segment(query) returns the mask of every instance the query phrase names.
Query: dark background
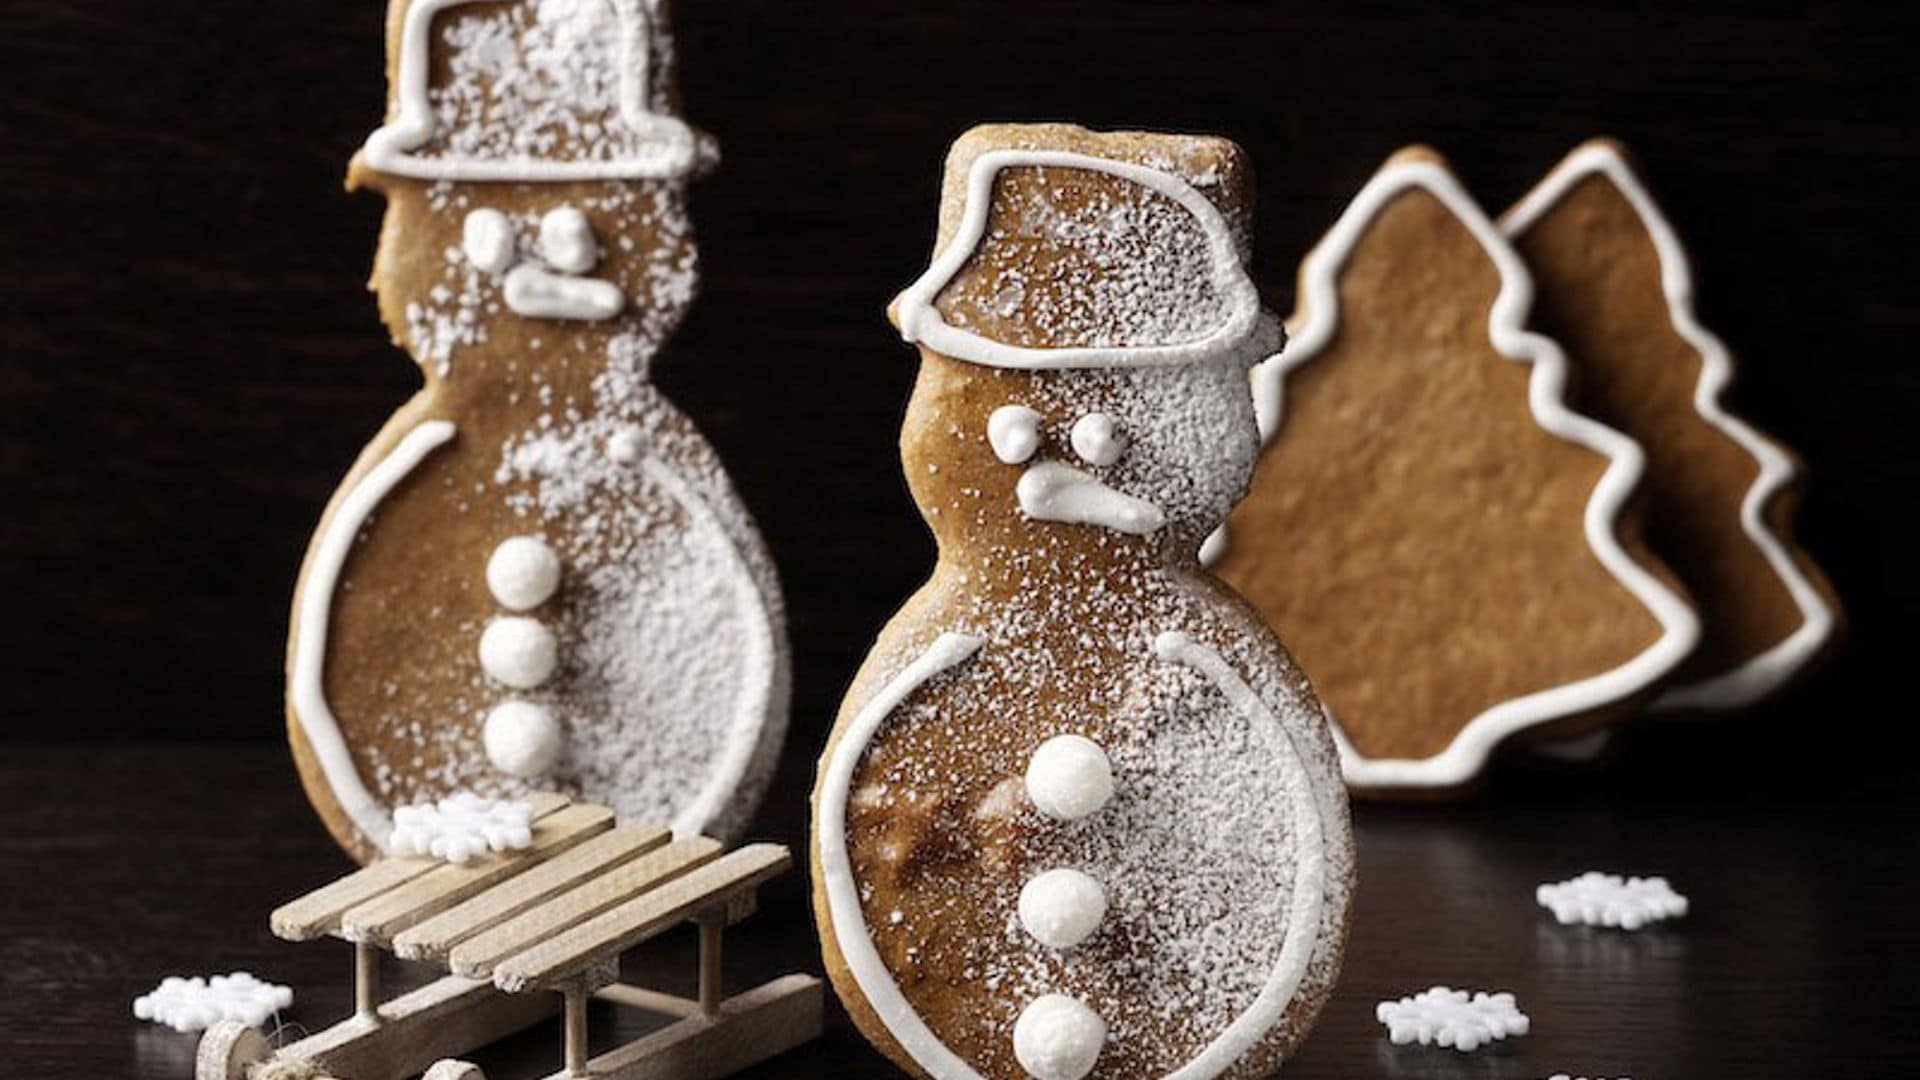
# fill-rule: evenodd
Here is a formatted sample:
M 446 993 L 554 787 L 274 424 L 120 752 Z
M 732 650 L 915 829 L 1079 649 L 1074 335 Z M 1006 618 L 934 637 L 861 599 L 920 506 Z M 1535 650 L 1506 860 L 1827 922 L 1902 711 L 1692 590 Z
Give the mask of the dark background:
M 1911 763 L 1894 752 L 1914 724 L 1905 629 L 1920 612 L 1915 279 L 1915 22 L 1891 5 L 1741 5 L 1730 15 L 1664 5 L 1350 5 L 1277 2 L 685 2 L 677 20 L 688 119 L 720 137 L 725 163 L 696 192 L 705 294 L 658 366 L 659 380 L 717 444 L 775 551 L 790 604 L 797 676 L 794 737 L 762 830 L 799 843 L 811 763 L 845 682 L 877 627 L 931 565 L 931 547 L 899 481 L 895 434 L 915 365 L 880 309 L 925 264 L 945 144 L 981 119 L 1041 119 L 1225 133 L 1250 149 L 1260 174 L 1256 276 L 1275 310 L 1289 310 L 1295 262 L 1387 154 L 1413 140 L 1441 148 L 1491 212 L 1503 209 L 1580 139 L 1610 133 L 1634 146 L 1698 263 L 1704 317 L 1743 357 L 1736 407 L 1808 458 L 1814 475 L 1800 530 L 1849 605 L 1853 638 L 1826 672 L 1780 701 L 1740 717 L 1638 731 L 1610 769 L 1570 776 L 1506 772 L 1486 798 L 1462 810 L 1362 812 L 1363 870 L 1403 880 L 1363 891 L 1346 987 L 1298 1075 L 1429 1075 L 1379 1042 L 1367 1002 L 1468 974 L 1403 970 L 1413 937 L 1470 966 L 1496 947 L 1446 929 L 1414 929 L 1436 849 L 1516 884 L 1460 918 L 1537 928 L 1526 892 L 1541 873 L 1634 854 L 1734 898 L 1798 896 L 1772 920 L 1694 932 L 1691 972 L 1658 985 L 1699 1008 L 1646 1012 L 1644 984 L 1674 973 L 1635 953 L 1609 1014 L 1642 1018 L 1584 1045 L 1646 1046 L 1635 1076 L 1900 1075 L 1916 1060 L 1913 1024 L 1895 1005 L 1841 1007 L 1920 958 L 1903 899 L 1916 882 Z M 260 928 L 267 906 L 340 870 L 298 798 L 281 743 L 282 640 L 294 573 L 323 503 L 365 440 L 417 384 L 414 366 L 387 342 L 363 283 L 382 210 L 378 197 L 342 194 L 344 163 L 382 114 L 382 2 L 11 0 L 0 8 L 0 403 L 1 562 L 8 613 L 0 629 L 0 799 L 2 979 L 32 978 L 0 1020 L 44 1076 L 81 1056 L 98 1076 L 126 1071 L 125 1000 L 165 971 L 252 961 L 279 975 L 304 972 Z M 797 884 L 769 954 L 810 962 Z M 1584 1062 L 1492 1057 L 1462 1076 L 1539 1076 Z M 839 1073 L 878 1066 L 844 1031 L 826 1058 Z M 91 1011 L 72 1031 L 27 1020 L 48 1008 Z M 1730 983 L 1784 987 L 1765 1002 L 1715 997 Z M 213 850 L 242 860 L 215 882 L 191 869 Z M 194 839 L 218 820 L 241 840 Z

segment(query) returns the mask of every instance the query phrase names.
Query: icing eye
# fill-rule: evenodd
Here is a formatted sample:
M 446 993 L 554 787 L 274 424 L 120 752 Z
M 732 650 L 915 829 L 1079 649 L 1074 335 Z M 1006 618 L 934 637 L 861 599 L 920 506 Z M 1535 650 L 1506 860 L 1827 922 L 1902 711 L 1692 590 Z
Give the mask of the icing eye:
M 592 270 L 598 261 L 598 250 L 590 223 L 580 210 L 571 206 L 561 206 L 544 215 L 539 225 L 538 247 L 543 260 L 556 272 L 573 275 L 584 274 Z
M 1007 464 L 1020 464 L 1030 459 L 1038 449 L 1040 416 L 1034 409 L 1020 405 L 1008 405 L 997 408 L 991 415 L 988 422 L 988 440 L 999 460 Z
M 502 212 L 489 208 L 480 208 L 469 212 L 463 223 L 462 250 L 471 263 L 482 272 L 490 274 L 502 273 L 512 263 L 515 255 L 515 241 L 512 223 Z
M 1118 461 L 1128 446 L 1127 441 L 1118 431 L 1112 418 L 1105 413 L 1095 412 L 1081 417 L 1072 427 L 1070 437 L 1072 448 L 1079 457 L 1094 466 L 1108 466 Z

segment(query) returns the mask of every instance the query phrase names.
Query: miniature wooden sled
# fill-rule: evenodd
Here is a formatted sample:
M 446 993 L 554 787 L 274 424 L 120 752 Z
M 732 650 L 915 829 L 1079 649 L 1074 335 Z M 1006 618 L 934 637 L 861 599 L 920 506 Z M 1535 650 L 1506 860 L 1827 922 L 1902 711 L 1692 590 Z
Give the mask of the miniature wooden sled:
M 804 974 L 787 975 L 730 998 L 722 994 L 721 961 L 723 928 L 752 912 L 758 886 L 789 868 L 792 856 L 783 845 L 753 844 L 723 854 L 720 842 L 700 836 L 676 840 L 664 827 L 615 824 L 611 809 L 535 794 L 532 844 L 523 850 L 480 856 L 460 865 L 417 856 L 384 858 L 276 909 L 270 917 L 273 933 L 291 942 L 333 936 L 354 944 L 355 1016 L 271 1053 L 257 1032 L 224 1024 L 208 1031 L 198 1053 L 196 1080 L 248 1080 L 249 1072 L 329 1075 L 344 1080 L 400 1080 L 433 1067 L 434 1075 L 477 1077 L 479 1070 L 451 1059 L 561 1012 L 565 1018 L 563 1078 L 708 1080 L 745 1068 L 818 1036 L 823 1025 L 822 981 Z M 690 999 L 618 982 L 619 955 L 689 919 L 699 927 L 699 997 Z M 588 997 L 678 1018 L 674 1024 L 599 1056 L 588 1058 Z M 403 959 L 443 965 L 449 975 L 391 1000 L 380 1000 L 378 949 Z

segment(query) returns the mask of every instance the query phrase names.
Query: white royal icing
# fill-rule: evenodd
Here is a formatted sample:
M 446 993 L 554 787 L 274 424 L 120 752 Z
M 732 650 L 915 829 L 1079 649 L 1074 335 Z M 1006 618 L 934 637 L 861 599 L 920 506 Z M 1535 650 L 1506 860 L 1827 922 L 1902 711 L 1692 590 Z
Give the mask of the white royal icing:
M 1219 210 L 1193 186 L 1168 172 L 1140 165 L 1063 151 L 997 150 L 981 154 L 970 166 L 964 210 L 956 233 L 925 273 L 899 296 L 895 311 L 903 340 L 923 344 L 944 355 L 991 366 L 1029 370 L 1092 367 L 1157 366 L 1221 359 L 1257 339 L 1266 329 L 1255 288 L 1242 266 L 1231 228 Z M 935 307 L 936 298 L 972 256 L 986 231 L 994 180 L 1000 170 L 1017 167 L 1044 167 L 1087 170 L 1117 176 L 1151 189 L 1171 199 L 1189 212 L 1207 235 L 1211 273 L 1229 308 L 1225 319 L 1207 334 L 1188 342 L 1107 347 L 1030 348 L 998 342 L 947 323 Z
M 483 745 L 490 762 L 503 773 L 521 779 L 530 779 L 545 773 L 558 758 L 564 744 L 564 736 L 559 723 L 547 706 L 531 702 L 512 700 L 496 705 L 489 713 L 483 725 Z
M 1040 442 L 1039 434 L 1040 414 L 1032 408 L 1021 405 L 1005 405 L 995 409 L 989 417 L 988 426 L 989 443 L 997 458 L 1005 464 L 1021 464 L 1029 460 L 1037 452 Z
M 462 251 L 477 270 L 490 274 L 502 274 L 513 262 L 516 255 L 516 241 L 512 224 L 503 212 L 490 208 L 478 208 L 469 212 L 463 222 Z
M 483 632 L 479 643 L 478 654 L 482 669 L 491 678 L 509 687 L 527 689 L 538 687 L 550 678 L 558 666 L 558 643 L 552 631 L 536 619 L 524 616 L 504 616 L 492 619 Z
M 1087 817 L 1105 806 L 1115 791 L 1109 757 L 1098 744 L 1079 734 L 1065 734 L 1050 738 L 1033 751 L 1025 775 L 1025 786 L 1030 801 L 1044 814 L 1057 820 L 1070 821 Z
M 446 420 L 428 420 L 415 427 L 342 498 L 317 541 L 302 584 L 296 619 L 297 637 L 291 668 L 291 693 L 297 719 L 338 805 L 370 841 L 384 849 L 390 826 L 386 810 L 372 794 L 359 775 L 324 692 L 324 667 L 332 600 L 340 572 L 362 526 L 379 502 L 433 450 L 455 437 L 456 425 Z
M 525 611 L 537 607 L 553 596 L 560 582 L 561 568 L 558 556 L 545 540 L 537 536 L 526 535 L 513 537 L 501 542 L 490 556 L 485 573 L 490 592 L 501 605 L 513 611 Z
M 1529 1033 L 1530 1019 L 1518 1010 L 1512 993 L 1475 993 L 1435 987 L 1416 995 L 1376 1005 L 1376 1018 L 1388 1029 L 1391 1042 L 1398 1046 L 1418 1042 L 1468 1053 L 1487 1043 Z
M 437 122 L 430 94 L 434 18 L 442 12 L 476 0 L 416 0 L 407 10 L 399 44 L 394 118 L 369 136 L 360 152 L 367 165 L 390 174 L 429 179 L 476 181 L 546 181 L 669 178 L 687 175 L 699 164 L 699 142 L 691 129 L 677 118 L 651 111 L 651 12 L 644 0 L 549 0 L 532 8 L 538 18 L 611 17 L 617 21 L 618 117 L 635 141 L 629 154 L 606 159 L 559 160 L 524 156 L 495 159 L 417 153 L 437 136 Z
M 820 782 L 819 850 L 829 918 L 846 966 L 877 1016 L 907 1055 L 936 1080 L 981 1080 L 979 1073 L 945 1046 L 906 1000 L 878 953 L 865 922 L 847 845 L 846 812 L 854 774 L 865 750 L 885 720 L 922 685 L 973 657 L 985 643 L 980 637 L 947 632 L 885 684 L 858 713 L 830 753 Z M 1309 782 L 1301 784 L 1291 810 L 1299 823 L 1297 872 L 1288 907 L 1289 933 L 1271 972 L 1252 1003 L 1191 1061 L 1168 1075 L 1167 1080 L 1210 1080 L 1228 1070 L 1282 1019 L 1304 975 L 1318 942 L 1326 885 L 1327 864 L 1319 802 Z M 1190 666 L 1209 679 L 1250 722 L 1285 732 L 1269 708 L 1218 653 L 1177 631 L 1157 636 L 1154 651 L 1162 661 Z M 1308 777 L 1299 748 L 1288 731 L 1284 737 L 1298 775 Z
M 188 978 L 173 976 L 165 978 L 150 992 L 135 999 L 132 1009 L 136 1018 L 162 1024 L 182 1033 L 204 1030 L 222 1021 L 235 1021 L 257 1028 L 278 1012 L 291 1006 L 294 994 L 289 987 L 265 982 L 246 972 L 235 972 L 230 974 Z
M 1070 949 L 1084 941 L 1097 930 L 1107 911 L 1108 903 L 1104 887 L 1089 874 L 1070 868 L 1055 868 L 1036 875 L 1023 886 L 1017 905 L 1017 914 L 1023 929 L 1043 945 L 1060 950 Z
M 1095 525 L 1134 535 L 1150 535 L 1165 524 L 1164 512 L 1152 502 L 1114 489 L 1089 474 L 1061 462 L 1045 461 L 1028 467 L 1016 485 L 1016 494 L 1022 511 L 1032 519 L 1073 524 Z
M 510 309 L 523 317 L 596 321 L 602 321 L 618 315 L 625 307 L 626 297 L 616 284 L 602 279 L 566 276 L 549 271 L 533 263 L 521 263 L 508 272 L 504 280 L 503 295 Z
M 396 808 L 389 854 L 404 856 L 426 856 L 458 864 L 482 854 L 526 849 L 532 842 L 533 807 L 527 802 L 489 799 L 464 790 L 437 801 Z
M 1084 416 L 1075 422 L 1070 433 L 1070 443 L 1075 453 L 1089 464 L 1099 467 L 1114 465 L 1120 458 L 1128 445 L 1125 438 L 1118 433 L 1115 423 L 1109 415 L 1095 411 Z
M 1631 877 L 1590 871 L 1567 881 L 1540 885 L 1536 891 L 1536 902 L 1552 912 L 1559 923 L 1637 930 L 1651 923 L 1684 916 L 1690 910 L 1687 898 L 1677 893 L 1664 877 Z
M 1107 1027 L 1098 1015 L 1077 999 L 1061 994 L 1047 994 L 1029 1003 L 1016 1021 L 1013 1034 L 1015 1058 L 1035 1080 L 1080 1080 L 1092 1070 L 1106 1041 Z
M 1504 217 L 1500 225 L 1508 237 L 1522 235 L 1586 176 L 1602 176 L 1619 190 L 1639 217 L 1658 254 L 1662 286 L 1675 332 L 1699 353 L 1703 364 L 1692 402 L 1702 418 L 1731 438 L 1760 463 L 1760 472 L 1741 503 L 1740 525 L 1782 581 L 1802 614 L 1803 624 L 1783 641 L 1730 672 L 1668 688 L 1653 702 L 1653 709 L 1705 708 L 1734 709 L 1761 699 L 1779 687 L 1819 652 L 1837 629 L 1837 616 L 1818 588 L 1807 578 L 1783 541 L 1767 524 L 1764 509 L 1796 476 L 1793 458 L 1760 432 L 1726 410 L 1721 398 L 1734 377 L 1734 360 L 1726 344 L 1700 322 L 1694 307 L 1694 286 L 1690 262 L 1672 226 L 1622 155 L 1612 144 L 1592 143 L 1578 149 Z
M 1356 197 L 1303 265 L 1300 292 L 1308 321 L 1292 334 L 1287 351 L 1256 366 L 1252 374 L 1255 410 L 1263 440 L 1270 443 L 1282 425 L 1286 376 L 1319 356 L 1335 337 L 1341 313 L 1337 279 L 1368 226 L 1395 198 L 1417 188 L 1433 196 L 1471 234 L 1498 271 L 1502 286 L 1488 316 L 1490 342 L 1502 355 L 1531 365 L 1528 402 L 1536 423 L 1546 432 L 1605 456 L 1610 462 L 1588 501 L 1583 523 L 1585 539 L 1604 569 L 1656 617 L 1662 635 L 1627 663 L 1603 673 L 1500 703 L 1474 717 L 1439 754 L 1419 759 L 1366 758 L 1332 725 L 1347 781 L 1361 787 L 1452 787 L 1478 774 L 1496 745 L 1521 730 L 1623 699 L 1649 686 L 1678 666 L 1699 642 L 1699 618 L 1680 597 L 1633 559 L 1619 541 L 1616 522 L 1645 470 L 1645 452 L 1628 436 L 1571 411 L 1564 402 L 1569 365 L 1554 341 L 1524 329 L 1534 285 L 1521 259 L 1464 189 L 1445 169 L 1427 162 L 1401 162 L 1381 170 Z
M 583 212 L 573 206 L 562 206 L 549 211 L 541 219 L 538 235 L 538 250 L 542 258 L 551 268 L 564 274 L 577 275 L 592 271 L 599 259 L 599 251 L 591 225 Z

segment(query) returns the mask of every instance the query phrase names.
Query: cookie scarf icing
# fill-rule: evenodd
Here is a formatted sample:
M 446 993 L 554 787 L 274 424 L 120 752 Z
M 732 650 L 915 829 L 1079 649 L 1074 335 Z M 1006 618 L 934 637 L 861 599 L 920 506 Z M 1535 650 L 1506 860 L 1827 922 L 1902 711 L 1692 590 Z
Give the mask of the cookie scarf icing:
M 1734 365 L 1730 349 L 1700 322 L 1694 308 L 1694 287 L 1689 260 L 1674 230 L 1632 169 L 1614 146 L 1598 143 L 1584 146 L 1568 158 L 1506 215 L 1500 226 L 1509 238 L 1525 233 L 1584 179 L 1597 175 L 1613 185 L 1633 208 L 1653 245 L 1660 265 L 1661 286 L 1675 332 L 1700 356 L 1702 366 L 1692 403 L 1700 417 L 1730 438 L 1760 464 L 1759 473 L 1740 505 L 1740 525 L 1783 583 L 1802 616 L 1802 626 L 1778 644 L 1725 673 L 1667 689 L 1654 702 L 1653 708 L 1736 708 L 1767 696 L 1821 651 L 1837 629 L 1837 618 L 1832 607 L 1799 567 L 1783 540 L 1768 525 L 1763 514 L 1768 504 L 1795 478 L 1795 462 L 1768 438 L 1726 410 L 1720 398 L 1733 379 Z
M 1359 241 L 1376 218 L 1395 199 L 1416 189 L 1430 194 L 1469 232 L 1498 272 L 1501 288 L 1488 316 L 1487 332 L 1496 351 L 1530 366 L 1528 403 L 1535 422 L 1544 431 L 1604 456 L 1610 462 L 1586 504 L 1582 529 L 1592 553 L 1611 577 L 1638 600 L 1661 625 L 1660 637 L 1626 663 L 1595 675 L 1505 701 L 1474 716 L 1439 754 L 1424 758 L 1370 758 L 1357 751 L 1335 722 L 1333 729 L 1347 780 L 1356 786 L 1452 788 L 1478 774 L 1497 744 L 1524 729 L 1630 697 L 1676 668 L 1692 650 L 1701 635 L 1698 617 L 1681 598 L 1634 560 L 1621 544 L 1616 531 L 1620 514 L 1645 470 L 1645 452 L 1630 437 L 1571 411 L 1564 402 L 1568 365 L 1556 343 L 1523 327 L 1533 296 L 1532 280 L 1522 261 L 1457 181 L 1445 169 L 1423 162 L 1404 162 L 1384 168 L 1359 193 L 1324 240 L 1308 255 L 1301 274 L 1301 307 L 1308 315 L 1284 352 L 1253 369 L 1254 404 L 1263 440 L 1270 443 L 1283 424 L 1285 380 L 1294 370 L 1312 362 L 1331 343 L 1340 321 L 1339 277 Z M 1232 540 L 1222 532 L 1210 540 L 1208 554 L 1217 556 Z
M 945 632 L 893 677 L 860 711 L 831 753 L 821 780 L 818 834 L 823 885 L 837 942 L 848 968 L 880 1020 L 913 1060 L 937 1080 L 982 1080 L 980 1074 L 941 1042 L 904 996 L 877 952 L 864 917 L 847 844 L 846 809 L 861 756 L 886 720 L 921 687 L 972 659 L 986 643 L 979 635 Z M 1293 818 L 1301 823 L 1299 860 L 1290 897 L 1287 934 L 1273 968 L 1251 1004 L 1191 1061 L 1165 1076 L 1165 1080 L 1211 1080 L 1232 1066 L 1285 1016 L 1317 947 L 1328 876 L 1322 809 L 1296 738 L 1218 652 L 1175 630 L 1156 637 L 1153 651 L 1162 662 L 1195 668 L 1227 698 L 1230 707 L 1256 726 L 1280 732 L 1291 756 L 1283 765 L 1304 780 L 1295 791 Z

